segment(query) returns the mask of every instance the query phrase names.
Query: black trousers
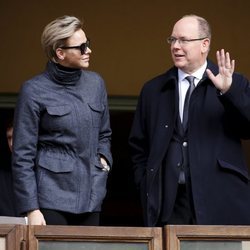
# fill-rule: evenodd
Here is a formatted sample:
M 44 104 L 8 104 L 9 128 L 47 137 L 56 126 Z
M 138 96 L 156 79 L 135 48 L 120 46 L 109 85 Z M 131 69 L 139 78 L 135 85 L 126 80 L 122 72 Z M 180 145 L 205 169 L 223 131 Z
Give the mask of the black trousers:
M 179 184 L 175 203 L 172 214 L 167 222 L 167 224 L 176 224 L 191 225 L 196 224 L 195 214 L 194 209 L 192 195 L 188 185 L 186 184 Z
M 98 212 L 86 213 L 78 214 L 74 214 L 66 212 L 48 209 L 44 209 L 40 209 L 44 217 L 47 225 L 75 225 L 94 226 L 99 226 L 100 222 L 100 213 Z
M 170 217 L 167 221 L 163 221 L 160 219 L 157 224 L 157 226 L 163 226 L 168 224 L 171 225 L 193 225 L 197 224 L 196 221 L 192 195 L 191 193 L 191 189 L 189 189 L 189 185 L 185 184 L 179 184 L 178 187 L 176 198 L 173 210 Z

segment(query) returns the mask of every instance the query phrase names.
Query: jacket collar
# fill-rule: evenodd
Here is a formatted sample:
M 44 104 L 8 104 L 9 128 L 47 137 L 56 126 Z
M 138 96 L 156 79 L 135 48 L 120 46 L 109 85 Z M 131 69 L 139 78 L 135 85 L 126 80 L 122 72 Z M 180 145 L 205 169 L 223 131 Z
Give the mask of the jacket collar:
M 73 69 L 64 67 L 55 63 L 51 61 L 50 60 L 47 64 L 47 71 L 49 76 L 55 83 L 63 85 L 73 85 L 77 83 L 81 76 L 82 72 L 82 70 L 80 69 Z
M 166 90 L 166 88 L 173 87 L 178 84 L 178 68 L 174 66 L 168 70 L 164 75 L 165 75 L 165 79 L 164 83 L 162 87 L 162 91 Z M 216 75 L 218 74 L 218 66 L 214 64 L 211 60 L 208 59 L 207 62 L 207 68 L 211 70 L 215 76 Z M 204 82 L 208 77 L 206 71 L 205 71 L 202 78 L 200 82 L 200 84 Z

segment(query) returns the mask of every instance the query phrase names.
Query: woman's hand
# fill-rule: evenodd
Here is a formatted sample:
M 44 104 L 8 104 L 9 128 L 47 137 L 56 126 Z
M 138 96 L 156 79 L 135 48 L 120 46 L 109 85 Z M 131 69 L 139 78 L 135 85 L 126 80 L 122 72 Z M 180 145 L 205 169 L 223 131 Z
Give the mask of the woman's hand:
M 36 209 L 38 210 L 35 210 L 28 212 L 27 216 L 28 218 L 28 224 L 31 225 L 46 225 L 46 222 L 43 215 L 40 210 Z

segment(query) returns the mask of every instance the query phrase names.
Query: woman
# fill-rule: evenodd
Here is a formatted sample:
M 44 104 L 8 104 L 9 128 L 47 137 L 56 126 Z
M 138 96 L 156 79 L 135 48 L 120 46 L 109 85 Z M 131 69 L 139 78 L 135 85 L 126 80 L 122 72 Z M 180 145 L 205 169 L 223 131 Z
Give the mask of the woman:
M 14 186 L 19 214 L 27 215 L 29 225 L 99 225 L 99 214 L 106 191 L 106 183 L 109 169 L 112 164 L 112 158 L 110 150 L 111 133 L 106 89 L 102 78 L 96 73 L 85 70 L 89 65 L 89 58 L 91 53 L 90 44 L 82 28 L 82 24 L 78 18 L 71 16 L 63 16 L 49 23 L 44 29 L 41 40 L 45 52 L 49 60 L 45 71 L 24 83 L 21 89 L 16 107 L 14 123 L 13 154 L 13 168 Z

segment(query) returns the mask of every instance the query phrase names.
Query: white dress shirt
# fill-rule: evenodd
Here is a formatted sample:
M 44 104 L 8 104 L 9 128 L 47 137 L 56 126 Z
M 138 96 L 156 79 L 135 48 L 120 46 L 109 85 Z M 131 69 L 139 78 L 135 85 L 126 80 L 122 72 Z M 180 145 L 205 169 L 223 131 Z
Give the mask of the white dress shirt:
M 183 71 L 179 69 L 178 70 L 178 81 L 179 99 L 179 112 L 181 120 L 182 122 L 183 116 L 184 103 L 185 99 L 186 93 L 189 87 L 189 83 L 187 79 L 185 78 L 190 75 L 188 74 Z M 199 69 L 191 75 L 195 77 L 194 81 L 195 87 L 197 86 L 203 75 L 206 69 L 207 65 L 207 60 Z

